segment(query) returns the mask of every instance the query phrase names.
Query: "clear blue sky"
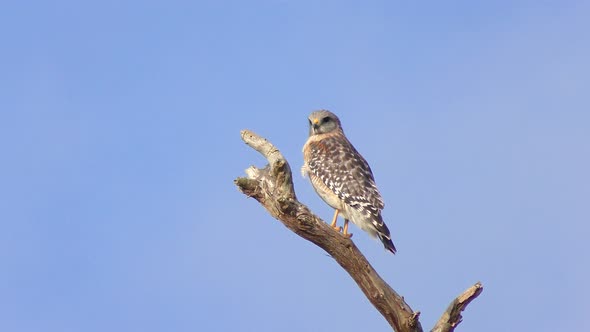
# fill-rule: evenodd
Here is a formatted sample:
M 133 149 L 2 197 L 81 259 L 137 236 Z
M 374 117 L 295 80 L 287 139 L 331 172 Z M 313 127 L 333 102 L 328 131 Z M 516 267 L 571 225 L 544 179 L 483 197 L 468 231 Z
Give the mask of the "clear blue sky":
M 478 280 L 486 286 L 483 294 L 466 310 L 460 331 L 589 331 L 590 143 L 590 4 L 586 1 L 363 1 L 104 1 L 9 1 L 0 7 L 0 331 L 388 331 L 388 326 L 344 271 L 320 249 L 300 239 L 267 214 L 259 204 L 238 192 L 232 182 L 251 164 L 263 166 L 264 160 L 240 141 L 239 130 L 247 127 L 272 140 L 298 171 L 302 163 L 301 148 L 307 137 L 307 113 L 325 107 L 339 115 L 347 134 L 371 165 L 386 204 L 384 215 L 399 251 L 395 257 L 384 251 L 381 245 L 353 226 L 354 240 L 379 272 L 421 315 L 424 328 L 429 329 L 453 297 Z M 332 214 L 302 177 L 294 177 L 298 198 L 327 220 Z

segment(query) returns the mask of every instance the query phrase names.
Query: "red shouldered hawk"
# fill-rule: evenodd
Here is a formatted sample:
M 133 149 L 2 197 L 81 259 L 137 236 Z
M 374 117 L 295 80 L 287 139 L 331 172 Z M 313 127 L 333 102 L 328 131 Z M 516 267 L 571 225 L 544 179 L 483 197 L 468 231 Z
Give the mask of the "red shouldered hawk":
M 343 236 L 348 237 L 352 236 L 348 231 L 348 224 L 350 220 L 360 228 L 368 233 L 373 237 L 378 237 L 386 249 L 395 254 L 396 249 L 391 239 L 389 230 L 382 218 L 381 211 L 385 206 L 378 190 L 370 167 L 366 161 L 357 151 L 345 136 L 339 118 L 334 114 L 326 110 L 312 112 L 309 118 L 309 137 L 303 148 L 304 162 L 301 173 L 308 175 L 315 190 L 322 199 L 335 210 L 331 226 L 339 232 L 343 228 L 336 226 L 339 212 L 344 218 Z

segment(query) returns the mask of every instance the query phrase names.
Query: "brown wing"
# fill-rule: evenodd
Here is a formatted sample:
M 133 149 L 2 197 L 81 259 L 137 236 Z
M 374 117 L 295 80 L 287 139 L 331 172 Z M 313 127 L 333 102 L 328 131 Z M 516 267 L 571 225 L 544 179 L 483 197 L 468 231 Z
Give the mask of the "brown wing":
M 367 162 L 344 136 L 340 135 L 331 135 L 317 141 L 311 142 L 307 148 L 310 149 L 308 164 L 308 170 L 321 179 L 323 183 L 335 193 L 342 200 L 348 205 L 356 209 L 369 212 L 375 216 L 379 214 L 380 210 L 384 208 L 384 204 L 380 194 L 376 186 L 372 172 Z

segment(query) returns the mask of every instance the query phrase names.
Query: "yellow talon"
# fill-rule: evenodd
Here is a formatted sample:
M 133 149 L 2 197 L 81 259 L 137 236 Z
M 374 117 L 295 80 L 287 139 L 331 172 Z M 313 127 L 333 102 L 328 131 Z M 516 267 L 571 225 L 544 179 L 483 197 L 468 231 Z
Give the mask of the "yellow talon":
M 343 236 L 347 238 L 351 238 L 353 235 L 352 233 L 348 233 L 348 228 L 349 220 L 345 219 L 344 224 L 343 232 Z
M 341 227 L 337 226 L 336 226 L 338 214 L 339 214 L 339 210 L 337 209 L 336 209 L 334 214 L 333 219 L 330 225 L 330 226 L 338 232 L 339 232 L 343 229 Z

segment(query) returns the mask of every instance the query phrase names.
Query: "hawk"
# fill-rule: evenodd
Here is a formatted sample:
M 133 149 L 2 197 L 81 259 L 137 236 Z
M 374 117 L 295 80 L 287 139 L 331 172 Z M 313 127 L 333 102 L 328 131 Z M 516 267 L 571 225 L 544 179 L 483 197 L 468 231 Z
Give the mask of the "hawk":
M 309 114 L 309 137 L 303 148 L 304 162 L 302 173 L 310 178 L 313 187 L 322 200 L 336 210 L 330 226 L 348 238 L 352 236 L 348 231 L 349 220 L 373 237 L 378 237 L 386 249 L 395 254 L 396 249 L 391 239 L 389 230 L 382 218 L 381 211 L 385 206 L 378 190 L 370 167 L 366 161 L 357 151 L 344 134 L 339 118 L 334 114 L 326 110 L 320 110 Z M 344 227 L 335 226 L 340 213 L 344 218 Z

